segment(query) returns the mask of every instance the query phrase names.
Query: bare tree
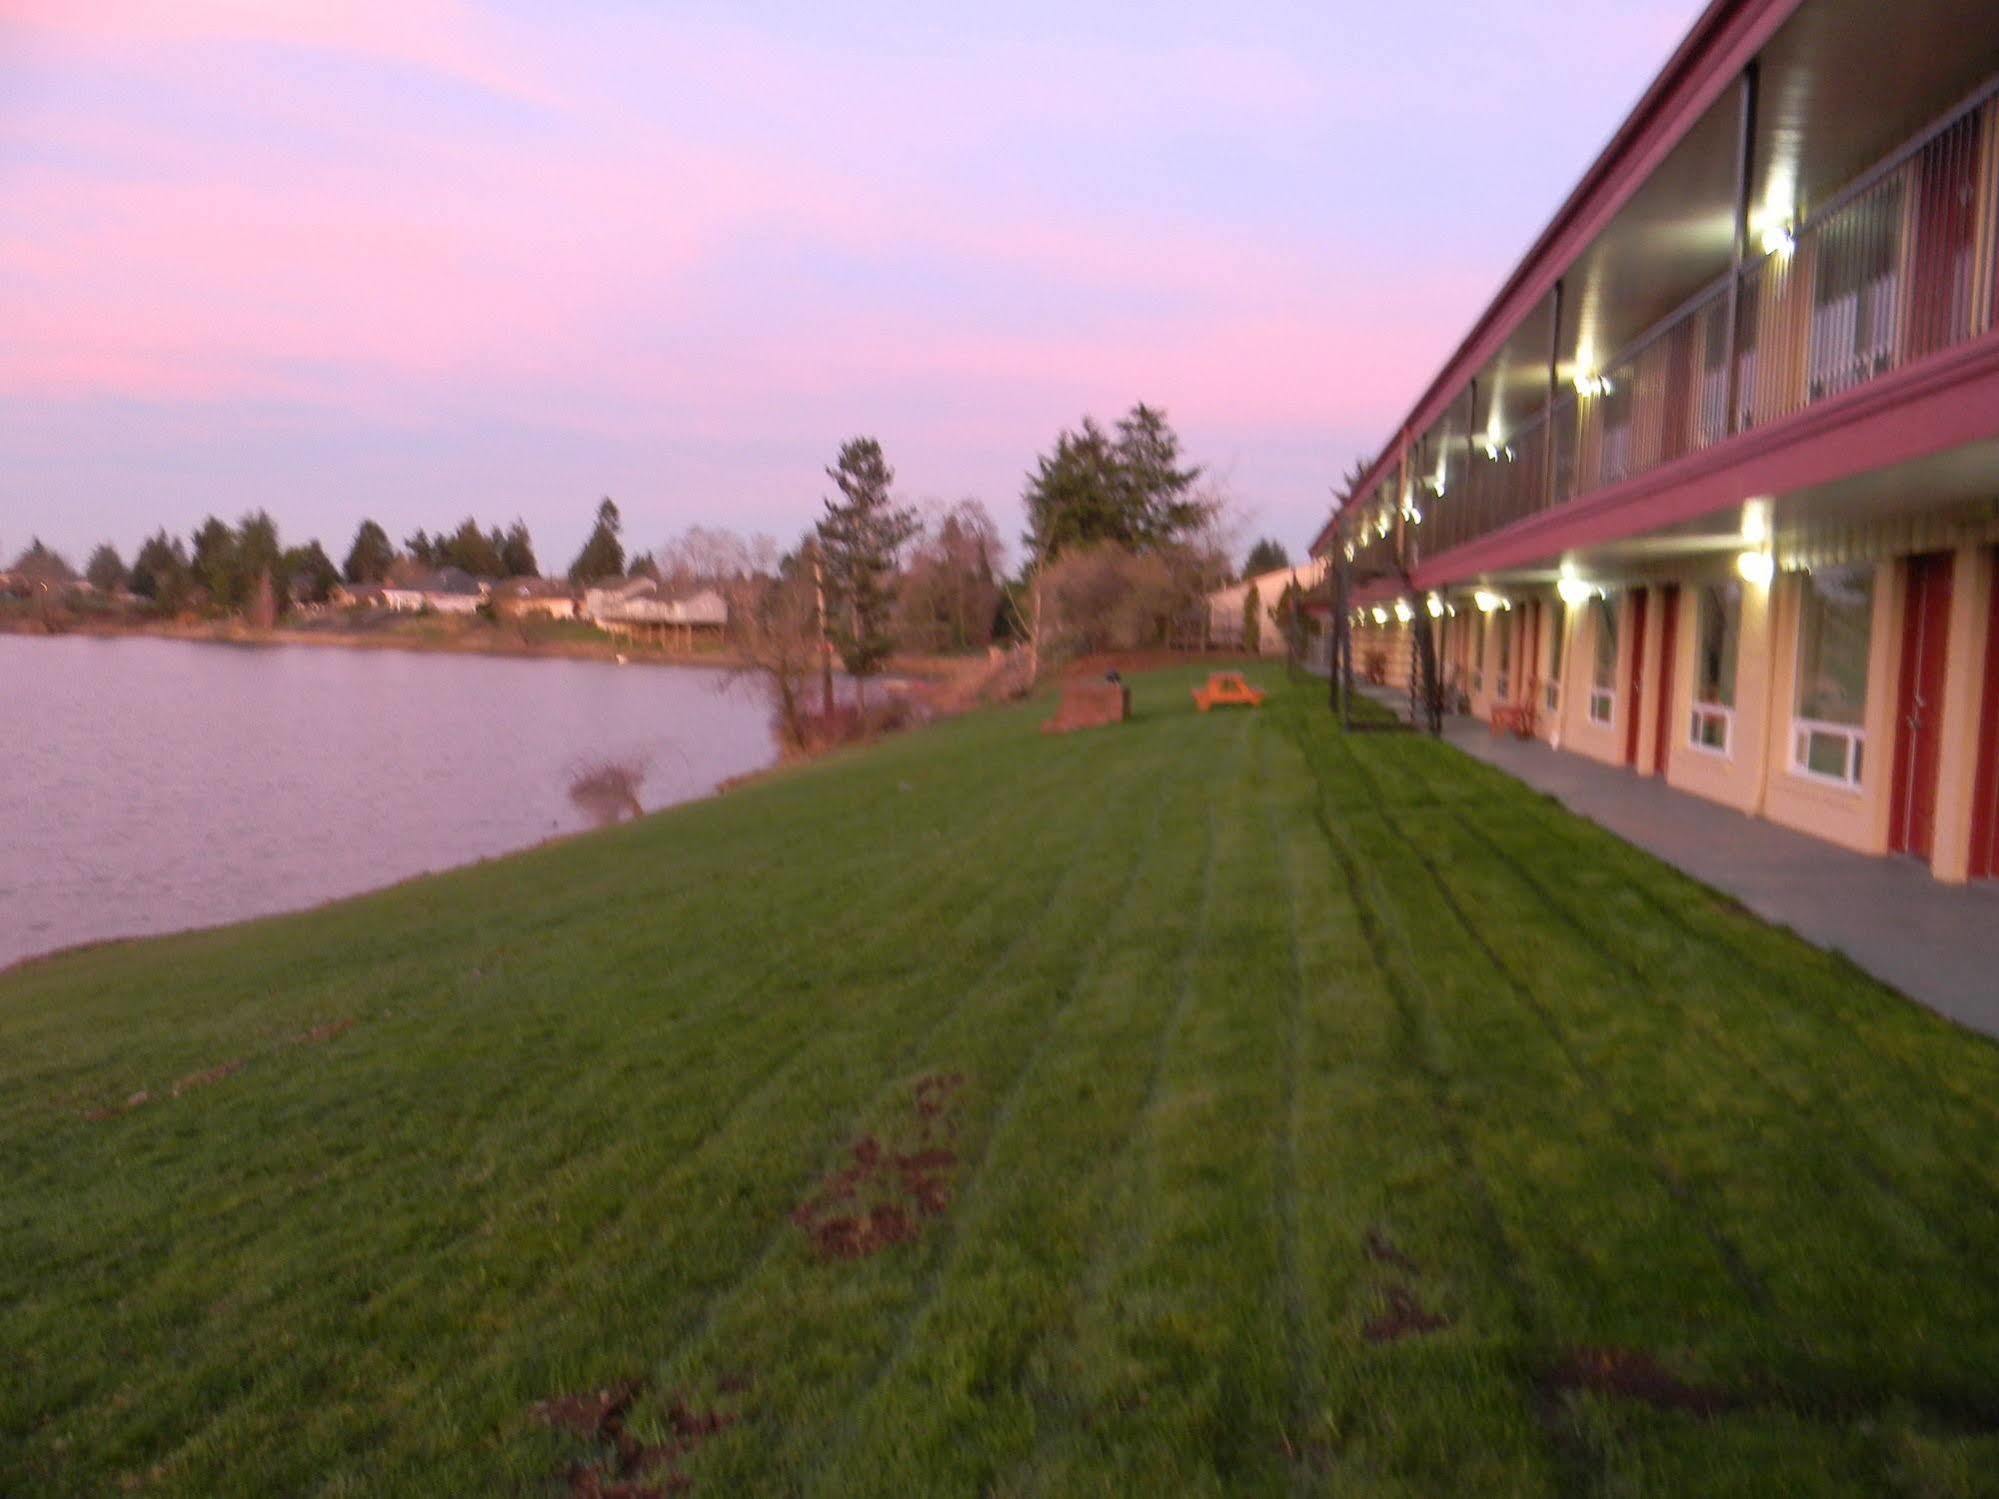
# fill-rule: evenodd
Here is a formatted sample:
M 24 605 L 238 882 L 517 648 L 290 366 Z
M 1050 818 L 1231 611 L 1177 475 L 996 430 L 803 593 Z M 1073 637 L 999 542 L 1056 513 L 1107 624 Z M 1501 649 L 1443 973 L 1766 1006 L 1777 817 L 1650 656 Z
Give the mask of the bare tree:
M 766 692 L 772 706 L 774 727 L 785 749 L 796 752 L 807 744 L 808 688 L 821 659 L 815 590 L 808 566 L 783 571 L 775 578 L 747 581 L 736 586 L 730 612 L 730 640 L 740 663 L 731 678 L 753 680 Z

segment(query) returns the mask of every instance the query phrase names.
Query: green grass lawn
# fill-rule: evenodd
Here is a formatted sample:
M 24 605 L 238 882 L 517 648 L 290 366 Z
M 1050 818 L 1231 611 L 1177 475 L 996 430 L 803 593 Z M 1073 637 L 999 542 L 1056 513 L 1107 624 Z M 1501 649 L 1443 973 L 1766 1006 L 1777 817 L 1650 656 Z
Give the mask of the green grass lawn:
M 1046 703 L 971 716 L 632 825 L 296 917 L 81 953 L 0 976 L 0 1494 L 257 1494 L 711 1494 L 1962 1494 L 1999 1492 L 1999 1053 L 1449 749 L 1414 737 L 1339 736 L 1312 689 L 1279 690 L 1260 713 L 1192 713 L 1186 672 L 1140 678 L 1133 725 L 1050 740 L 1035 732 Z

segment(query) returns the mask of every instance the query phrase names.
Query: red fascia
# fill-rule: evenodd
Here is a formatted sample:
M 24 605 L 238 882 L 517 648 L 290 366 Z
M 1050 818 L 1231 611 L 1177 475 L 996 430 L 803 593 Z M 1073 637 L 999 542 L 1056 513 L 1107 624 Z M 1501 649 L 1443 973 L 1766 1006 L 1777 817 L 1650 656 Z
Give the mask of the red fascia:
M 1510 567 L 1545 561 L 1567 551 L 1646 534 L 1752 498 L 1785 494 L 1999 437 L 1999 329 L 1955 349 L 1940 352 L 1785 419 L 1545 512 L 1521 520 L 1476 541 L 1423 561 L 1413 572 L 1418 587 L 1432 588 Z
M 1803 0 L 1715 0 L 1693 28 L 1400 426 L 1393 441 L 1371 466 L 1353 492 L 1364 495 L 1377 485 L 1408 443 L 1440 417 L 1529 314 L 1551 294 L 1554 285 L 1700 118 L 1733 83 Z M 1337 515 L 1322 530 L 1311 549 L 1316 556 L 1330 543 Z

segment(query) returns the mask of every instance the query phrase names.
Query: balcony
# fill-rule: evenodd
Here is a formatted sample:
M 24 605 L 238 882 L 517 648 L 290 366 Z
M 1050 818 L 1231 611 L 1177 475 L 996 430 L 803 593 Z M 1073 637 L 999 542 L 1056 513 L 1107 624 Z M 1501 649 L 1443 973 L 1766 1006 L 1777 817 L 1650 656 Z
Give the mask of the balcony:
M 1999 79 L 1993 79 L 1956 110 L 1828 197 L 1802 222 L 1768 221 L 1749 225 L 1747 254 L 1598 368 L 1573 360 L 1571 377 L 1556 383 L 1557 361 L 1549 359 L 1539 410 L 1509 427 L 1478 419 L 1478 388 L 1406 450 L 1408 460 L 1340 518 L 1341 541 L 1376 568 L 1435 559 L 1536 515 L 1764 429 L 1991 331 L 1999 292 Z

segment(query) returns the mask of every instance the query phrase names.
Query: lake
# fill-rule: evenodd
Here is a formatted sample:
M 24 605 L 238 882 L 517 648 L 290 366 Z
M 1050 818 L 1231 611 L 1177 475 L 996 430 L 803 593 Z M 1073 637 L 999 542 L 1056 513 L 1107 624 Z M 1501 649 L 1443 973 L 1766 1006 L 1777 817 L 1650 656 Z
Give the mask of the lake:
M 84 942 L 203 926 L 303 907 L 506 852 L 591 825 L 568 794 L 577 772 L 605 759 L 643 762 L 639 802 L 648 810 L 709 793 L 722 781 L 774 761 L 768 708 L 753 687 L 707 669 L 292 646 L 240 647 L 140 638 L 0 636 L 0 964 Z

